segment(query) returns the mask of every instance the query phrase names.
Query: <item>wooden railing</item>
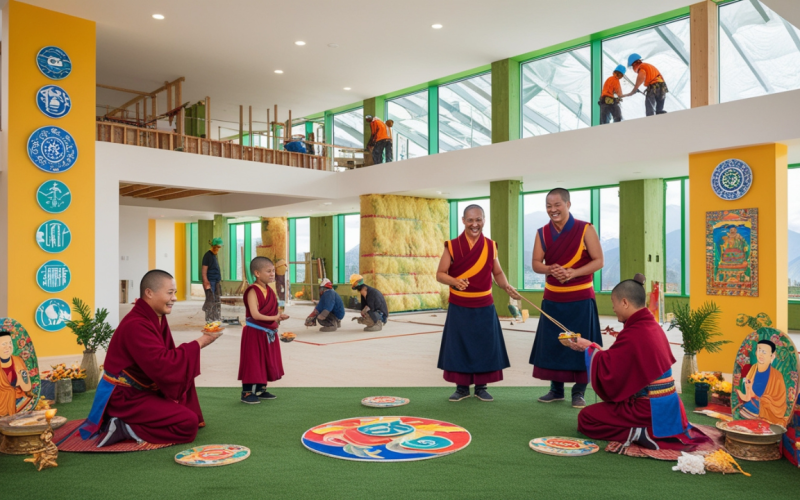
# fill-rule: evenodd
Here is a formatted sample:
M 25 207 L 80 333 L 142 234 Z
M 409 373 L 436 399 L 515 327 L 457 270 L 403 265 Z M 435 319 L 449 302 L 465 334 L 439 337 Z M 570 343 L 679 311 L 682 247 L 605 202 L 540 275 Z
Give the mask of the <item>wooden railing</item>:
M 149 129 L 102 121 L 98 121 L 96 129 L 96 141 L 138 146 L 210 156 L 251 161 L 319 170 L 333 170 L 332 159 L 328 157 L 282 151 L 253 146 L 244 146 L 226 141 L 220 141 L 183 135 L 172 132 Z

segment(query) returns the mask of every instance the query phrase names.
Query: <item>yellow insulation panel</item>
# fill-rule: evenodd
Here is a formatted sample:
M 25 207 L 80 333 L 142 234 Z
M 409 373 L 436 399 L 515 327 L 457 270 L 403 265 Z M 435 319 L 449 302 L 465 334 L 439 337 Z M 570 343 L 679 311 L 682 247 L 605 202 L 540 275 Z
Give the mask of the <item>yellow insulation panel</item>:
M 280 259 L 286 259 L 287 251 L 288 223 L 285 217 L 277 218 L 262 218 L 261 228 L 262 244 L 256 248 L 257 255 L 269 258 L 274 262 Z

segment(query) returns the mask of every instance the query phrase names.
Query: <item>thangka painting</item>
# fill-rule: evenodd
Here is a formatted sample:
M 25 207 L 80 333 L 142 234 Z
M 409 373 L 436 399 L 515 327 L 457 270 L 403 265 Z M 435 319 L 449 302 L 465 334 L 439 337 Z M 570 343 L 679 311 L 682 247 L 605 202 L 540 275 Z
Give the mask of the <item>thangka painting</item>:
M 733 419 L 737 420 L 744 419 L 761 419 L 785 428 L 793 413 L 798 389 L 798 361 L 796 349 L 791 339 L 785 333 L 770 327 L 762 327 L 746 336 L 738 352 L 733 371 L 731 402 Z
M 18 322 L 10 318 L 2 318 L 0 322 L 0 417 L 30 411 L 35 407 L 38 401 L 41 387 L 38 362 L 32 342 L 25 328 Z
M 706 294 L 711 295 L 742 296 L 758 297 L 758 209 L 752 209 L 738 209 L 710 212 L 706 213 L 706 251 L 707 255 L 706 266 Z

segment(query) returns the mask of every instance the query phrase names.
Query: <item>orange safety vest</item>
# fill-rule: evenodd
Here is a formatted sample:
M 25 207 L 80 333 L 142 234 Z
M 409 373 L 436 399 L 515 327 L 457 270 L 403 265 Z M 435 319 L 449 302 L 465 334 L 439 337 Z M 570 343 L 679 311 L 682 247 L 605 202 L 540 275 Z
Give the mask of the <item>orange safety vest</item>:
M 606 97 L 615 98 L 616 93 L 616 97 L 620 97 L 622 93 L 620 82 L 615 76 L 610 76 L 605 82 L 603 86 L 601 97 Z
M 372 122 L 370 124 L 371 129 L 371 133 L 374 138 L 375 142 L 388 139 L 390 138 L 387 127 L 384 122 L 377 118 L 373 118 Z
M 654 66 L 650 64 L 646 63 L 641 63 L 637 72 L 645 71 L 645 80 L 644 85 L 648 87 L 655 83 L 664 82 L 664 80 L 658 69 Z

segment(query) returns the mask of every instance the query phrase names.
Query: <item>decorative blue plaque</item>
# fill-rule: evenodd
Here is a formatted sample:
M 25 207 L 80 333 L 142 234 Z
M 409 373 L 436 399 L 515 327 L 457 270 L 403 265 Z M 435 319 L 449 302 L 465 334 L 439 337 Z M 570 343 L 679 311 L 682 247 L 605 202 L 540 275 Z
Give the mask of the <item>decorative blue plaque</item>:
M 49 213 L 55 214 L 64 212 L 71 205 L 71 193 L 66 184 L 56 180 L 49 180 L 42 184 L 37 191 L 37 201 L 40 207 L 45 211 Z
M 65 78 L 72 72 L 72 64 L 69 57 L 66 52 L 59 48 L 54 46 L 48 46 L 41 49 L 38 53 L 36 58 L 38 69 L 47 77 L 53 80 L 60 80 Z
M 742 198 L 748 191 L 752 184 L 753 178 L 752 172 L 749 166 L 741 160 L 735 159 L 729 159 L 720 163 L 714 170 L 712 174 L 711 181 L 712 189 L 721 199 L 730 201 Z
M 60 221 L 54 220 L 50 220 L 39 226 L 36 235 L 36 241 L 40 248 L 46 252 L 51 253 L 58 253 L 64 251 L 69 245 L 71 241 L 71 234 L 67 225 Z
M 60 261 L 56 260 L 51 260 L 42 265 L 37 272 L 37 283 L 42 290 L 49 293 L 57 293 L 62 291 L 69 286 L 71 279 L 71 274 L 67 265 Z
M 55 173 L 63 172 L 71 168 L 77 162 L 78 152 L 75 142 L 71 135 L 59 127 L 53 126 L 41 127 L 32 133 L 28 141 L 28 156 L 37 167 L 46 172 Z
M 60 118 L 66 116 L 71 109 L 71 101 L 67 91 L 56 85 L 46 85 L 37 92 L 36 100 L 38 108 L 42 113 L 51 118 Z
M 35 313 L 37 325 L 42 329 L 49 332 L 59 331 L 65 327 L 65 322 L 71 320 L 71 312 L 70 307 L 63 299 L 49 299 L 40 304 Z

